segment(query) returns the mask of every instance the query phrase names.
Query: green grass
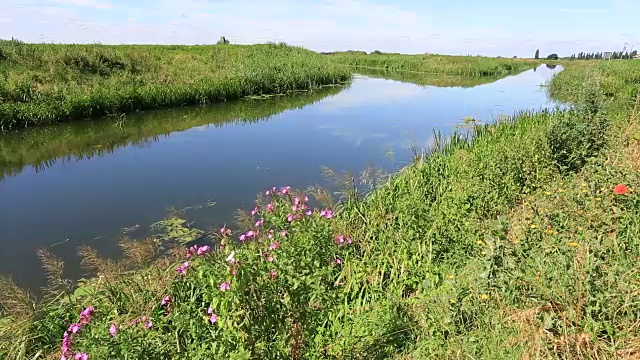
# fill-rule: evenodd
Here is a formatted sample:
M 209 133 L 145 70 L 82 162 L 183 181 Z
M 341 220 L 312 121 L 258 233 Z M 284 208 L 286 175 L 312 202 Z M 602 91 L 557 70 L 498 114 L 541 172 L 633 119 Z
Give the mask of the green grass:
M 0 129 L 4 131 L 60 122 L 125 113 L 140 110 L 235 100 L 251 95 L 278 94 L 349 81 L 351 75 L 348 70 L 333 64 L 329 59 L 311 51 L 282 44 L 272 44 L 245 46 L 235 45 L 197 46 L 125 46 L 26 44 L 15 41 L 0 41 Z
M 29 166 L 39 170 L 49 166 L 58 159 L 84 159 L 112 152 L 119 148 L 132 145 L 140 145 L 155 141 L 160 137 L 175 132 L 203 125 L 222 126 L 229 123 L 261 121 L 288 109 L 300 108 L 337 93 L 344 88 L 343 87 L 326 87 L 308 92 L 291 94 L 284 96 L 274 96 L 268 99 L 248 99 L 203 107 L 188 107 L 134 114 L 129 116 L 36 127 L 20 131 L 8 132 L 0 137 L 0 179 L 20 173 L 25 167 Z
M 340 64 L 361 68 L 385 69 L 391 71 L 409 71 L 441 75 L 472 77 L 498 77 L 521 72 L 533 68 L 543 62 L 526 59 L 508 59 L 466 56 L 420 55 L 402 55 L 396 54 L 364 55 L 356 53 L 337 53 L 327 56 Z
M 481 77 L 471 77 L 451 75 L 446 76 L 420 72 L 404 71 L 391 71 L 383 69 L 358 67 L 355 71 L 358 74 L 376 78 L 388 79 L 398 81 L 424 86 L 447 87 L 454 87 L 469 88 L 494 82 L 506 76 L 501 76 L 493 77 L 489 76 Z
M 170 217 L 158 224 L 163 233 L 148 241 L 123 240 L 124 260 L 102 260 L 92 249 L 80 249 L 86 266 L 103 277 L 92 280 L 89 295 L 69 296 L 59 285 L 62 272 L 51 257 L 45 263 L 53 285 L 50 297 L 36 306 L 8 282 L 1 283 L 6 292 L 0 303 L 9 322 L 0 322 L 0 355 L 31 358 L 39 352 L 59 357 L 60 343 L 67 325 L 78 320 L 78 312 L 87 306 L 95 306 L 96 314 L 72 340 L 72 350 L 86 352 L 93 358 L 260 359 L 302 358 L 407 359 L 443 358 L 466 359 L 596 359 L 633 358 L 640 353 L 640 306 L 637 301 L 640 284 L 637 261 L 640 256 L 640 199 L 636 191 L 640 186 L 640 101 L 634 102 L 640 87 L 631 68 L 568 65 L 565 76 L 555 78 L 550 86 L 577 106 L 559 113 L 524 112 L 506 121 L 475 127 L 475 137 L 442 139 L 427 156 L 416 156 L 415 162 L 363 197 L 352 179 L 337 204 L 323 191 L 307 191 L 336 211 L 331 220 L 318 214 L 287 220 L 300 193 L 258 196 L 256 215 L 240 214 L 232 237 L 213 232 L 199 232 Z M 186 260 L 180 239 L 200 234 L 214 246 L 212 253 L 191 257 L 187 275 L 178 275 L 174 269 Z M 238 245 L 238 235 L 256 229 L 255 220 L 265 219 L 256 238 Z M 176 249 L 166 256 L 152 260 L 159 244 Z M 574 139 L 561 147 L 556 146 L 557 131 Z M 614 194 L 613 187 L 625 183 L 631 190 L 623 195 Z M 143 316 L 153 321 L 151 328 L 130 322 Z M 107 332 L 111 324 L 118 325 L 119 333 L 112 339 Z M 172 304 L 163 307 L 161 300 L 170 294 Z M 210 323 L 209 306 L 217 316 L 215 324 Z M 566 154 L 577 160 L 566 166 Z M 232 253 L 238 264 L 226 261 Z M 277 230 L 272 240 L 267 229 Z M 65 295 L 65 302 L 50 300 Z M 230 282 L 229 291 L 219 290 Z

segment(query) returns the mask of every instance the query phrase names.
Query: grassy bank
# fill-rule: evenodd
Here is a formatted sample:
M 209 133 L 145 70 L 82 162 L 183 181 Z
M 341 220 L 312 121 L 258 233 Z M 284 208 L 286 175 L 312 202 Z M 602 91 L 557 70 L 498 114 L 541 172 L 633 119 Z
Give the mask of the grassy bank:
M 358 67 L 356 71 L 359 74 L 371 77 L 387 79 L 425 86 L 446 87 L 454 87 L 469 88 L 494 82 L 506 76 L 493 77 L 489 76 L 479 77 L 474 77 L 450 75 L 442 75 L 434 76 L 434 74 L 428 73 L 405 71 L 391 71 L 383 69 Z
M 319 190 L 305 192 L 326 204 L 318 209 L 308 210 L 304 193 L 285 189 L 269 189 L 258 197 L 254 211 L 240 215 L 232 230 L 201 231 L 171 217 L 158 224 L 161 234 L 152 239 L 137 241 L 123 239 L 124 260 L 101 259 L 91 248 L 79 249 L 88 269 L 101 276 L 91 282 L 82 295 L 69 295 L 61 264 L 45 253 L 41 253 L 52 284 L 48 298 L 36 306 L 26 294 L 5 281 L 0 285 L 6 291 L 1 301 L 5 321 L 0 321 L 0 354 L 14 358 L 58 357 L 62 354 L 88 353 L 90 359 L 294 358 L 505 359 L 537 358 L 584 359 L 632 358 L 640 354 L 639 306 L 636 299 L 640 286 L 637 260 L 640 255 L 640 200 L 635 190 L 640 186 L 640 130 L 638 106 L 633 110 L 639 88 L 634 72 L 591 64 L 586 68 L 568 66 L 562 77 L 555 78 L 551 86 L 577 105 L 574 109 L 556 113 L 522 113 L 508 121 L 477 127 L 473 139 L 453 138 L 441 141 L 429 156 L 417 156 L 415 162 L 363 198 L 352 181 L 338 200 Z M 181 245 L 196 238 L 210 247 L 187 250 Z M 155 259 L 161 245 L 172 249 L 168 256 Z
M 371 54 L 367 55 L 356 53 L 336 53 L 327 57 L 340 64 L 361 68 L 385 69 L 391 71 L 408 71 L 441 75 L 472 77 L 500 77 L 530 69 L 543 63 L 535 60 L 521 59 L 510 59 L 464 56 L 422 55 Z
M 57 160 L 85 159 L 113 152 L 119 148 L 131 145 L 144 145 L 170 133 L 204 125 L 221 126 L 230 123 L 256 122 L 287 110 L 300 108 L 338 93 L 343 87 L 334 86 L 301 93 L 290 94 L 286 96 L 274 96 L 269 99 L 248 99 L 202 107 L 188 107 L 140 113 L 122 117 L 44 126 L 6 133 L 0 137 L 0 179 L 20 173 L 26 167 L 32 167 L 38 170 L 49 166 Z
M 14 41 L 0 41 L 0 129 L 4 131 L 40 125 L 130 112 L 140 110 L 235 100 L 250 95 L 273 94 L 313 88 L 348 81 L 351 76 L 348 70 L 333 64 L 329 59 L 311 51 L 282 44 L 272 44 L 247 46 L 233 45 L 201 46 L 125 46 L 26 44 Z

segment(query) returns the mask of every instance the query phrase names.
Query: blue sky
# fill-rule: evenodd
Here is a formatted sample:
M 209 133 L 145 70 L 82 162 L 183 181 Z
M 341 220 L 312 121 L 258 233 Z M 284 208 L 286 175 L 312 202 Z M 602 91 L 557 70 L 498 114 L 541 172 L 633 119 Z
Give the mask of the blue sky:
M 562 55 L 580 51 L 622 50 L 625 43 L 640 49 L 640 0 L 540 0 L 532 1 L 508 0 L 281 0 L 0 0 L 0 38 L 15 37 L 28 42 L 123 43 L 204 44 L 215 42 L 222 34 L 235 43 L 247 44 L 271 41 L 283 41 L 320 51 L 355 49 L 369 51 L 378 50 L 390 52 L 500 55 L 505 56 L 532 56 L 538 47 L 543 56 L 554 51 Z

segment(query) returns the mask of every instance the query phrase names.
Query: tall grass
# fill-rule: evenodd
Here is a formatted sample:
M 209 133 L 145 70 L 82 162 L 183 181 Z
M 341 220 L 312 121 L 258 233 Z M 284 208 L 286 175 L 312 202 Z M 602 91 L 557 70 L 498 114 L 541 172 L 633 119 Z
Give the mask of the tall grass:
M 404 71 L 391 71 L 384 69 L 359 67 L 354 71 L 359 74 L 377 78 L 389 79 L 424 86 L 447 87 L 452 87 L 469 88 L 491 83 L 507 76 L 508 74 L 501 76 L 484 76 L 476 77 L 472 76 L 446 75 L 435 75 L 431 73 Z
M 274 94 L 313 88 L 348 81 L 351 75 L 348 70 L 334 65 L 329 59 L 311 51 L 282 44 L 271 44 L 247 46 L 231 45 L 201 46 L 123 46 L 28 44 L 15 41 L 0 41 L 0 129 L 4 131 L 38 125 L 124 113 L 140 110 L 217 102 L 237 99 L 251 95 Z
M 174 256 L 133 272 L 112 261 L 101 260 L 96 253 L 84 248 L 82 253 L 103 277 L 94 280 L 88 290 L 65 301 L 29 307 L 30 297 L 9 284 L 1 304 L 8 320 L 0 323 L 0 330 L 25 318 L 17 333 L 23 341 L 14 342 L 5 330 L 0 354 L 34 356 L 39 352 L 60 356 L 60 342 L 68 325 L 79 320 L 78 312 L 88 305 L 95 306 L 95 313 L 71 339 L 72 352 L 85 352 L 94 358 L 234 358 L 238 359 L 323 358 L 460 358 L 489 359 L 520 358 L 583 359 L 635 358 L 640 352 L 639 306 L 636 299 L 640 288 L 637 260 L 640 255 L 640 199 L 635 191 L 640 185 L 640 137 L 640 98 L 634 110 L 625 90 L 608 98 L 594 76 L 609 77 L 605 68 L 593 73 L 576 68 L 567 68 L 595 88 L 575 88 L 572 97 L 579 106 L 564 112 L 524 112 L 496 123 L 476 127 L 472 137 L 455 136 L 439 140 L 428 156 L 417 154 L 415 162 L 363 197 L 354 178 L 342 199 L 331 211 L 322 207 L 309 214 L 304 193 L 283 188 L 260 194 L 251 213 L 240 214 L 233 234 L 225 229 L 202 232 L 210 247 L 185 250 L 176 245 L 184 233 L 191 239 L 194 232 L 185 221 L 165 220 L 172 230 L 152 243 L 175 248 Z M 564 120 L 565 115 L 584 124 L 606 124 L 605 131 L 591 133 L 581 141 L 578 135 L 561 150 L 553 146 L 558 128 L 569 134 L 584 130 Z M 565 167 L 562 152 L 569 150 L 583 158 L 570 168 Z M 594 142 L 603 142 L 591 151 L 581 151 Z M 334 203 L 322 191 L 316 197 Z M 108 334 L 112 324 L 118 331 L 113 337 Z
M 423 55 L 377 54 L 364 55 L 356 53 L 337 53 L 329 56 L 337 63 L 361 68 L 383 69 L 391 71 L 409 71 L 441 75 L 447 75 L 471 77 L 498 77 L 520 72 L 533 68 L 542 62 L 524 59 L 509 59 L 463 56 Z

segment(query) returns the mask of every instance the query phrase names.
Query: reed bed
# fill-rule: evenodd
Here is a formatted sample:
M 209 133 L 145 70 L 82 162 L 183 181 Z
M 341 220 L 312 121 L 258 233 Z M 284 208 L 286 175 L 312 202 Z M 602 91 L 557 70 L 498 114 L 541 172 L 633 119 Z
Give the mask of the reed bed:
M 0 130 L 5 131 L 47 124 L 121 114 L 141 110 L 228 101 L 252 95 L 277 94 L 347 82 L 351 76 L 350 71 L 335 65 L 328 59 L 314 52 L 285 44 L 192 46 L 124 46 L 27 44 L 16 41 L 0 41 Z

